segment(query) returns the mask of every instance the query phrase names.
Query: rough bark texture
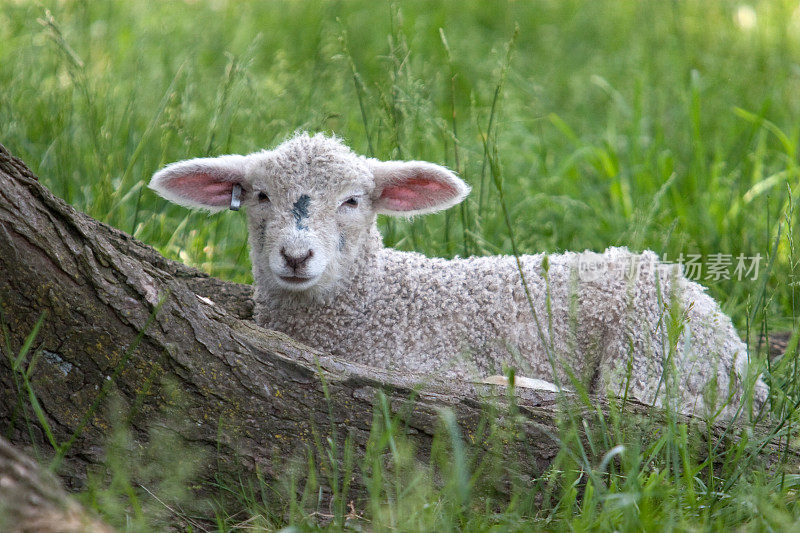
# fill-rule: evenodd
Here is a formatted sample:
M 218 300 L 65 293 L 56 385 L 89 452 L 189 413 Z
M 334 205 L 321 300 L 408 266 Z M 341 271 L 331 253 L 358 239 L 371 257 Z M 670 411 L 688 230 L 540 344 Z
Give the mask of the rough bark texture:
M 401 413 L 422 455 L 429 451 L 440 408 L 452 408 L 465 433 L 471 431 L 481 417 L 483 398 L 498 394 L 498 388 L 466 383 L 428 383 L 426 376 L 394 374 L 329 357 L 276 332 L 260 328 L 251 321 L 251 287 L 224 282 L 159 255 L 154 249 L 71 208 L 41 185 L 27 167 L 0 145 L 0 303 L 11 346 L 0 343 L 0 433 L 15 443 L 47 442 L 28 404 L 22 400 L 11 362 L 43 312 L 47 313 L 31 352 L 41 352 L 29 379 L 57 441 L 64 442 L 89 418 L 65 457 L 60 473 L 69 487 L 81 488 L 88 467 L 101 461 L 109 427 L 105 408 L 91 408 L 110 380 L 129 411 L 135 437 L 142 438 L 172 400 L 164 381 L 177 383 L 181 391 L 181 415 L 185 423 L 172 428 L 187 441 L 204 448 L 217 471 L 242 472 L 258 467 L 267 476 L 281 476 L 281 458 L 295 457 L 317 430 L 324 440 L 332 427 L 340 435 L 350 434 L 359 454 L 366 445 L 373 417 L 373 398 L 383 390 L 393 411 Z M 526 419 L 520 446 L 510 445 L 508 451 L 531 472 L 542 472 L 558 453 L 557 431 L 558 402 L 554 393 L 518 390 L 519 409 Z M 630 412 L 651 416 L 646 406 L 630 403 Z M 406 408 L 413 393 L 416 398 L 412 408 Z M 722 434 L 722 428 L 712 428 L 712 433 Z

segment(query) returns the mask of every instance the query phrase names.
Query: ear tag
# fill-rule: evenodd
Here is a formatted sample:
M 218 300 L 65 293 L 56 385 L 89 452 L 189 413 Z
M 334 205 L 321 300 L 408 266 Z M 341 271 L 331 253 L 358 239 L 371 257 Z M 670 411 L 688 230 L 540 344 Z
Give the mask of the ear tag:
M 241 203 L 241 199 L 242 187 L 238 184 L 234 184 L 232 190 L 231 197 L 230 210 L 237 211 L 240 209 Z

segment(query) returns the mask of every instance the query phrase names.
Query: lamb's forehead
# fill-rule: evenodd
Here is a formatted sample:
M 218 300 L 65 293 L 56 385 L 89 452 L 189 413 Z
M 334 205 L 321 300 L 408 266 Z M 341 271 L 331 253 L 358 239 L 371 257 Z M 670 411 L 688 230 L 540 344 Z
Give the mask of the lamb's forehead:
M 361 186 L 368 189 L 372 183 L 372 176 L 364 158 L 356 154 L 338 139 L 320 134 L 312 136 L 302 134 L 287 141 L 272 150 L 264 153 L 261 162 L 263 177 L 273 185 L 285 189 L 309 188 L 317 190 L 338 189 Z

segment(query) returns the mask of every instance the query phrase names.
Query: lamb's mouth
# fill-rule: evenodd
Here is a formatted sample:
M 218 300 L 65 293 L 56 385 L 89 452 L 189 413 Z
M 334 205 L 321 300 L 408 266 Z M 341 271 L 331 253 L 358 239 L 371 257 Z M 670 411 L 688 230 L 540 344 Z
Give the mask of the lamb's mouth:
M 315 285 L 319 279 L 319 275 L 305 276 L 293 275 L 289 276 L 281 275 L 277 275 L 276 277 L 279 284 L 283 289 L 291 291 L 304 291 Z
M 281 280 L 287 283 L 292 284 L 303 284 L 314 279 L 313 277 L 293 276 L 279 276 Z

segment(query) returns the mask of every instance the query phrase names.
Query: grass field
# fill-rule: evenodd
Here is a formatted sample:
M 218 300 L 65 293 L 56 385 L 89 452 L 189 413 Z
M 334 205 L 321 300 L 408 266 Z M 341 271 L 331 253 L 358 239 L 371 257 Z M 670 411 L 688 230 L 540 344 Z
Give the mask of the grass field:
M 387 245 L 437 256 L 510 253 L 512 234 L 521 252 L 603 249 L 612 244 L 657 251 L 666 261 L 692 257 L 703 266 L 699 278 L 750 339 L 767 330 L 794 328 L 796 321 L 798 150 L 800 146 L 800 7 L 794 2 L 564 0 L 479 2 L 259 1 L 139 2 L 45 0 L 41 3 L 10 1 L 0 3 L 0 142 L 25 161 L 54 192 L 84 212 L 129 232 L 167 255 L 229 280 L 250 282 L 244 217 L 230 211 L 209 218 L 168 204 L 145 188 L 151 174 L 164 164 L 189 157 L 253 151 L 276 144 L 297 130 L 335 132 L 361 153 L 382 158 L 430 160 L 453 168 L 474 187 L 465 207 L 411 221 L 380 221 Z M 601 486 L 564 474 L 547 505 L 519 495 L 503 506 L 479 492 L 475 461 L 465 460 L 462 471 L 444 475 L 434 464 L 416 467 L 414 488 L 389 495 L 379 490 L 365 511 L 367 529 L 442 530 L 454 529 L 653 530 L 730 529 L 783 530 L 800 517 L 794 476 L 768 476 L 730 450 L 720 478 L 703 478 L 707 466 L 688 457 L 689 439 L 679 428 L 668 427 L 658 449 L 638 449 L 627 441 L 619 472 Z M 130 490 L 97 485 L 85 499 L 113 523 L 136 531 L 155 527 L 145 515 L 130 512 Z M 242 502 L 267 530 L 291 524 L 309 528 L 314 519 L 296 505 L 252 496 Z M 791 400 L 798 388 L 783 366 L 773 369 L 773 389 L 781 387 Z M 218 528 L 224 532 L 245 519 L 217 506 Z M 736 269 L 740 257 L 760 267 L 740 277 Z M 426 509 L 418 522 L 403 522 L 411 508 Z M 612 450 L 622 433 L 608 432 L 602 440 Z M 469 477 L 467 495 L 457 491 L 457 475 Z M 510 216 L 508 224 L 500 204 L 501 191 Z M 571 460 L 565 443 L 564 471 Z

